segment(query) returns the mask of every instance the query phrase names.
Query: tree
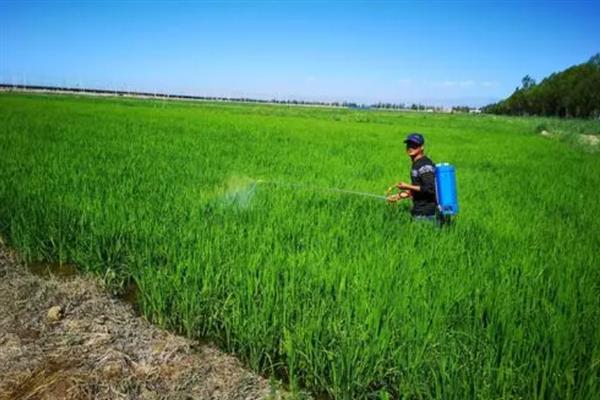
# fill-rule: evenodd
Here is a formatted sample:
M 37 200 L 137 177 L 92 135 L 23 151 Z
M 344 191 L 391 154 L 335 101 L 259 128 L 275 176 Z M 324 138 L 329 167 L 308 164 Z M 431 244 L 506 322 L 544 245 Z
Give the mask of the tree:
M 598 53 L 593 56 L 592 56 L 588 62 L 590 64 L 596 65 L 600 66 L 600 53 Z
M 531 76 L 527 75 L 521 80 L 522 86 L 516 88 L 513 94 L 506 99 L 494 104 L 484 107 L 484 111 L 489 113 L 519 115 L 535 115 L 584 118 L 597 117 L 600 107 L 600 53 L 594 56 L 587 62 L 550 75 L 537 84 Z
M 522 89 L 526 90 L 531 88 L 536 85 L 536 81 L 530 75 L 526 75 L 526 76 L 522 78 Z

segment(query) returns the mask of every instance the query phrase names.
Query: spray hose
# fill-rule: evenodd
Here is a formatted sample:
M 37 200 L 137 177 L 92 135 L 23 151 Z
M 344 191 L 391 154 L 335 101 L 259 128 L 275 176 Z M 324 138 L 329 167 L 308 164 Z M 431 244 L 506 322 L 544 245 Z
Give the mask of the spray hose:
M 267 184 L 279 186 L 289 187 L 299 189 L 314 191 L 322 191 L 340 193 L 358 196 L 373 198 L 380 200 L 388 200 L 387 196 L 379 195 L 367 192 L 363 192 L 351 190 L 336 188 L 307 185 L 277 181 L 269 181 L 259 180 L 255 182 L 258 184 Z

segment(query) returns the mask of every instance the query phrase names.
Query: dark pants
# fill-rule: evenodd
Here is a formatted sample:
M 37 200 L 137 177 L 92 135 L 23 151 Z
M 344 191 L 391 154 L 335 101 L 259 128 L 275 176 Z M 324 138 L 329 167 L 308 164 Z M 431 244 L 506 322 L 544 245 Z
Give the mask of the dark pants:
M 451 224 L 451 217 L 438 213 L 437 213 L 433 215 L 413 215 L 413 217 L 414 221 L 423 222 L 430 222 L 440 226 L 447 225 Z

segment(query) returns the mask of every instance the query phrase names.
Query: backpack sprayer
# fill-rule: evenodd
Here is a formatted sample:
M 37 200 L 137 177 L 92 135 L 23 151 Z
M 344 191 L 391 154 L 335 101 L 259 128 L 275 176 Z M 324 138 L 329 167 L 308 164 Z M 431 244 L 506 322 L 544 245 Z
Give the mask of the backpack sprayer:
M 459 210 L 457 198 L 455 170 L 454 166 L 447 163 L 436 164 L 435 172 L 436 198 L 438 206 L 438 209 L 441 215 L 447 217 L 456 215 Z

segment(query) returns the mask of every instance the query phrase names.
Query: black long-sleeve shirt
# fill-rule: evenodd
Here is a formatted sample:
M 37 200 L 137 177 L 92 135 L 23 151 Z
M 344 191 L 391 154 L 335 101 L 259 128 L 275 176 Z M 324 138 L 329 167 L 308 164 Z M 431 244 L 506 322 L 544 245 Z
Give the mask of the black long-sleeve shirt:
M 425 156 L 413 163 L 411 171 L 411 179 L 412 185 L 419 186 L 421 191 L 415 191 L 412 193 L 413 197 L 413 204 L 412 215 L 435 215 L 437 204 L 436 198 L 435 179 L 435 166 L 431 159 Z

